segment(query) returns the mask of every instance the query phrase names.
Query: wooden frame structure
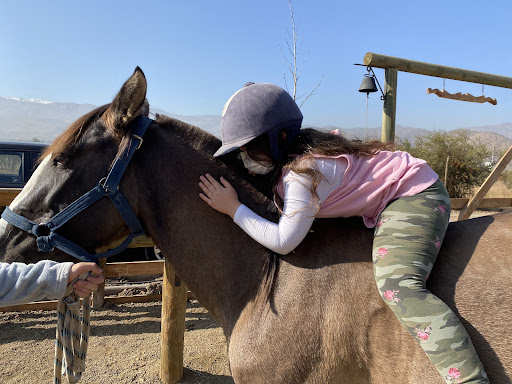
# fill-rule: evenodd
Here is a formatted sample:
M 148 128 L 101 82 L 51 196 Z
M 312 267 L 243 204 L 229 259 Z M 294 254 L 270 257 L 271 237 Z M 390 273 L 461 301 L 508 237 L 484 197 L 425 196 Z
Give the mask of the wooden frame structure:
M 443 78 L 512 89 L 512 77 L 508 77 L 463 69 L 416 61 L 368 52 L 364 55 L 363 63 L 367 66 L 385 69 L 385 83 L 384 92 L 385 98 L 383 107 L 381 140 L 385 142 L 394 141 L 395 137 L 396 105 L 397 89 L 397 73 L 400 71 L 423 75 Z M 470 217 L 471 213 L 478 207 L 489 190 L 512 159 L 512 146 L 500 160 L 489 176 L 481 186 L 475 195 L 460 212 L 457 220 L 464 220 Z

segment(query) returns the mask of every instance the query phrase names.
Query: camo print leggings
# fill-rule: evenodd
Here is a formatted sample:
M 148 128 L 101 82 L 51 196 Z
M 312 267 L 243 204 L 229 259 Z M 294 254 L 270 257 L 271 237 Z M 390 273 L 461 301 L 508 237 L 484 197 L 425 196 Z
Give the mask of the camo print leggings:
M 399 198 L 388 205 L 381 214 L 375 230 L 373 249 L 374 272 L 377 285 L 383 299 L 404 326 L 421 346 L 447 383 L 489 383 L 487 376 L 468 335 L 460 321 L 447 305 L 426 289 L 426 281 L 436 259 L 448 225 L 450 216 L 450 200 L 443 184 L 439 180 L 433 185 L 417 195 Z

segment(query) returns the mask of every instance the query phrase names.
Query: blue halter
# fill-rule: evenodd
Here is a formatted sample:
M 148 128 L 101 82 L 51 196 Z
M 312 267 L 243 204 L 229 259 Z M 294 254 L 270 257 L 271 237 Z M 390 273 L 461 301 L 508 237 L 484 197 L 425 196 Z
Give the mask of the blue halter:
M 49 252 L 57 248 L 81 261 L 94 261 L 99 258 L 112 256 L 125 250 L 133 239 L 144 234 L 144 230 L 129 204 L 118 189 L 122 177 L 135 152 L 143 142 L 142 138 L 147 128 L 154 121 L 144 116 L 139 116 L 136 127 L 130 135 L 129 142 L 123 152 L 118 157 L 106 178 L 101 179 L 99 184 L 66 207 L 45 223 L 38 224 L 14 212 L 7 206 L 1 216 L 8 223 L 35 236 L 39 252 Z M 119 246 L 106 252 L 92 255 L 76 244 L 55 231 L 78 214 L 106 195 L 108 196 L 120 213 L 131 232 Z

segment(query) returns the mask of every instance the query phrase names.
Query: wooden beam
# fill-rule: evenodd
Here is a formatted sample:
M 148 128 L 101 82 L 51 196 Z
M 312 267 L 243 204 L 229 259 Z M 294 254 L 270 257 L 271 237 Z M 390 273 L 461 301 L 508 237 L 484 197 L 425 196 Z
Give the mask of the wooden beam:
M 511 146 L 495 167 L 487 178 L 481 186 L 473 198 L 468 202 L 467 206 L 463 208 L 458 217 L 458 221 L 464 220 L 469 218 L 472 212 L 477 208 L 484 197 L 491 187 L 496 182 L 503 171 L 512 159 L 512 146 Z
M 8 306 L 4 307 L 0 307 L 0 312 L 12 312 L 35 311 L 40 310 L 51 311 L 57 309 L 58 300 L 53 300 L 47 301 L 34 302 L 23 304 Z M 149 295 L 134 295 L 122 297 L 105 297 L 104 300 L 106 302 L 115 304 L 130 303 L 148 302 L 161 301 L 162 295 L 160 294 L 153 294 Z M 189 299 L 194 297 L 192 293 L 188 291 L 187 296 Z
M 0 206 L 5 207 L 5 206 L 9 206 L 16 196 L 20 193 L 22 189 L 20 188 L 1 188 L 0 191 Z
M 160 378 L 164 384 L 176 384 L 183 378 L 183 358 L 185 319 L 187 303 L 187 290 L 185 285 L 175 273 L 167 257 L 164 263 L 164 274 L 162 292 L 161 338 L 161 355 Z
M 379 68 L 395 68 L 400 71 L 430 76 L 488 85 L 512 89 L 512 78 L 503 76 L 463 69 L 416 61 L 368 52 L 364 55 L 363 65 Z
M 496 209 L 504 207 L 512 207 L 512 198 L 483 198 L 477 208 L 482 209 Z M 451 210 L 462 210 L 466 206 L 469 201 L 469 198 L 451 198 Z
M 120 277 L 136 276 L 145 275 L 162 275 L 164 267 L 164 261 L 157 260 L 155 261 L 129 262 L 108 263 L 105 268 L 104 273 L 105 278 Z
M 386 68 L 385 73 L 385 89 L 384 91 L 385 97 L 383 105 L 382 125 L 381 142 L 394 142 L 395 138 L 396 107 L 397 91 L 397 70 L 393 68 Z
M 127 248 L 151 247 L 155 247 L 155 244 L 152 239 L 148 236 L 146 235 L 145 235 L 134 238 Z M 119 245 L 125 239 L 123 238 L 124 239 L 119 239 L 108 244 L 104 246 L 98 248 L 95 250 L 99 253 L 104 252 L 110 249 L 113 249 Z

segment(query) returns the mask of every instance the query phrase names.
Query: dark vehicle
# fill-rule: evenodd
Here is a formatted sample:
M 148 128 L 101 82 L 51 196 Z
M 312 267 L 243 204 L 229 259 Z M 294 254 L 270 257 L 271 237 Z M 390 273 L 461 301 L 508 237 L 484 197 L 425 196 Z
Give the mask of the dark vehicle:
M 4 142 L 0 141 L 0 188 L 23 188 L 34 171 L 36 162 L 42 152 L 47 145 L 42 143 L 34 142 Z
M 36 163 L 42 152 L 46 148 L 47 144 L 36 142 L 10 142 L 0 141 L 0 188 L 23 188 L 33 173 L 37 165 Z M 109 259 L 109 261 L 149 260 L 161 259 L 161 257 L 157 254 L 153 248 L 130 248 L 117 255 Z M 0 213 L 3 211 L 4 207 L 0 205 Z

